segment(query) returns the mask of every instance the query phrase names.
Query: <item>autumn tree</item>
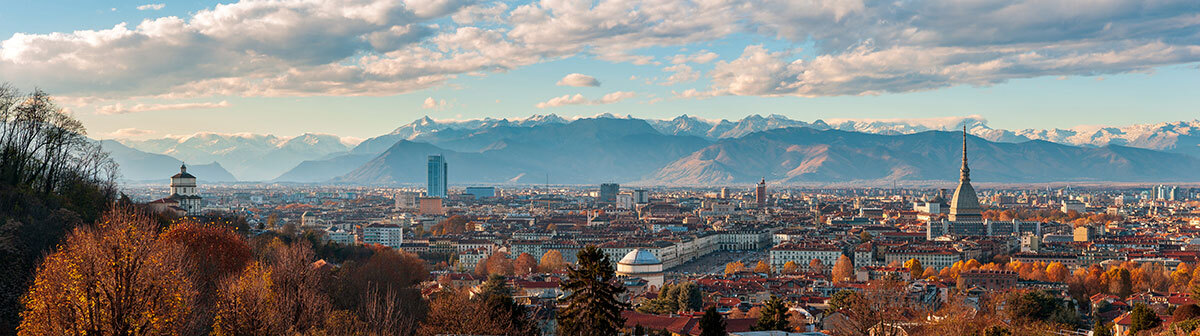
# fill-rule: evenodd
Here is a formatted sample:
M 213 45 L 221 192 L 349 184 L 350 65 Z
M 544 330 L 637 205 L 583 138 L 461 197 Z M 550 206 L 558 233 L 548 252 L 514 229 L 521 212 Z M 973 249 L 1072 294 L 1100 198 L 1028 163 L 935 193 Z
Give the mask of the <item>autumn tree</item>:
M 833 268 L 832 273 L 832 280 L 836 283 L 850 281 L 854 279 L 854 267 L 849 257 L 842 255 L 838 259 Z
M 561 284 L 562 288 L 569 293 L 564 300 L 567 306 L 558 313 L 558 323 L 561 335 L 578 336 L 587 336 L 614 335 L 623 327 L 624 319 L 620 313 L 627 306 L 616 298 L 625 289 L 614 283 L 615 272 L 609 258 L 597 247 L 590 245 L 577 252 L 578 262 L 576 266 L 568 268 L 568 279 Z
M 536 272 L 538 268 L 538 261 L 531 255 L 527 253 L 521 253 L 516 259 L 513 263 L 514 273 L 516 275 L 527 275 Z
M 793 261 L 788 261 L 783 265 L 782 269 L 782 273 L 785 274 L 794 274 L 798 272 L 799 270 L 799 266 Z
M 498 251 L 488 256 L 485 260 L 480 261 L 480 264 L 486 265 L 481 269 L 477 266 L 476 271 L 479 275 L 484 276 L 495 274 L 507 276 L 510 276 L 514 274 L 514 261 L 508 257 L 508 253 L 500 251 Z
M 542 272 L 549 273 L 562 270 L 567 266 L 560 251 L 552 249 L 546 252 L 540 259 L 539 268 Z
M 825 265 L 824 264 L 820 259 L 816 258 L 813 258 L 808 264 L 810 272 L 811 271 L 819 273 L 823 273 L 825 269 Z
M 243 237 L 233 231 L 233 227 L 210 224 L 202 224 L 190 221 L 186 221 L 172 226 L 162 234 L 164 240 L 181 247 L 192 279 L 197 292 L 188 329 L 196 333 L 203 333 L 213 325 L 212 311 L 217 299 L 217 291 L 221 286 L 223 280 L 241 271 L 253 259 L 251 247 Z
M 1046 269 L 1046 276 L 1048 281 L 1053 282 L 1062 282 L 1067 279 L 1068 272 L 1066 268 L 1062 263 L 1058 262 L 1051 262 Z
M 427 308 L 420 291 L 415 287 L 430 276 L 424 262 L 414 254 L 383 247 L 373 249 L 374 253 L 364 261 L 353 261 L 345 263 L 338 269 L 326 286 L 331 288 L 331 296 L 335 308 L 354 312 L 360 320 L 366 323 L 372 333 L 388 335 L 401 334 L 410 334 L 415 331 L 418 323 L 426 314 Z
M 213 335 L 271 335 L 284 333 L 286 329 L 281 314 L 280 303 L 272 285 L 270 270 L 256 262 L 248 266 L 239 275 L 229 279 L 222 284 L 218 295 L 213 322 Z
M 180 248 L 160 238 L 156 231 L 156 224 L 143 215 L 126 208 L 110 211 L 92 228 L 76 228 L 53 254 L 49 255 L 38 269 L 36 278 L 24 301 L 26 307 L 18 331 L 20 335 L 94 334 L 99 335 L 155 335 L 179 333 L 184 326 L 195 293 L 189 280 Z
M 1108 293 L 1123 298 L 1128 297 L 1133 291 L 1133 285 L 1130 272 L 1128 269 L 1122 268 L 1113 268 L 1105 273 L 1105 278 L 1108 279 Z M 1196 295 L 1194 291 L 1192 295 Z
M 771 275 L 772 271 L 770 265 L 765 262 L 760 260 L 755 266 L 753 270 L 754 273 L 764 274 Z
M 919 260 L 913 258 L 904 262 L 903 267 L 909 270 L 912 279 L 918 279 L 924 272 L 924 268 Z
M 740 261 L 735 261 L 733 262 L 727 263 L 725 267 L 724 274 L 728 275 L 744 271 L 746 266 Z
M 844 303 L 838 303 L 840 313 L 845 314 L 846 318 L 833 321 L 833 327 L 851 334 L 864 335 L 870 334 L 870 328 L 880 323 L 887 324 L 897 323 L 909 319 L 913 310 L 903 282 L 895 277 L 871 281 L 860 293 L 848 293 L 844 295 Z
M 530 319 L 525 307 L 513 301 L 512 295 L 514 291 L 503 276 L 493 274 L 480 288 L 477 294 L 472 297 L 467 291 L 449 290 L 436 293 L 431 296 L 429 316 L 423 320 L 417 334 L 424 335 L 469 334 L 506 335 L 527 335 L 536 333 L 536 324 Z

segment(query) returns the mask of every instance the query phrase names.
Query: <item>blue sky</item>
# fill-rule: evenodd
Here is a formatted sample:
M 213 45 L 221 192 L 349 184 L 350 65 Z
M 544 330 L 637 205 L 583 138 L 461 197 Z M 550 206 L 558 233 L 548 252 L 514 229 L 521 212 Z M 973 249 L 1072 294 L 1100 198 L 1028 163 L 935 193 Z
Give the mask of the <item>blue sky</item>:
M 554 113 L 563 116 L 587 116 L 605 113 L 662 119 L 684 114 L 713 119 L 737 119 L 750 114 L 781 114 L 799 120 L 865 118 L 928 118 L 981 115 L 995 128 L 1065 128 L 1078 125 L 1150 123 L 1197 119 L 1200 49 L 1200 5 L 1194 1 L 1112 1 L 1081 6 L 1072 1 L 928 1 L 924 2 L 721 0 L 487 2 L 463 0 L 344 0 L 197 2 L 15 0 L 0 15 L 0 79 L 24 89 L 40 87 L 54 94 L 98 137 L 157 137 L 202 132 L 243 132 L 294 135 L 308 131 L 369 138 L 426 115 L 436 119 L 507 118 Z M 599 86 L 558 85 L 569 73 L 594 78 Z

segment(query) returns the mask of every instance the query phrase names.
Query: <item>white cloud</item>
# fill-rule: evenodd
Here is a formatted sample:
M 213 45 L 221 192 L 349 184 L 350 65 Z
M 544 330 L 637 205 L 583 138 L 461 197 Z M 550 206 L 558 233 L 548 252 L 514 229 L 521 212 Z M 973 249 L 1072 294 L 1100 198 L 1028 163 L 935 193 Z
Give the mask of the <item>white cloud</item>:
M 141 11 L 154 10 L 160 10 L 164 8 L 165 7 L 165 3 L 154 3 L 150 4 L 147 4 L 138 6 L 135 8 Z
M 450 107 L 446 100 L 436 100 L 431 97 L 427 97 L 422 104 L 422 108 L 425 109 L 441 110 Z
M 100 29 L 38 34 L 17 33 L 0 43 L 0 78 L 47 88 L 58 95 L 126 99 L 133 97 L 182 98 L 217 95 L 253 96 L 392 95 L 442 85 L 459 75 L 483 75 L 581 55 L 619 63 L 692 65 L 717 62 L 709 75 L 714 83 L 702 95 L 780 95 L 809 96 L 873 94 L 927 90 L 956 85 L 990 85 L 1011 79 L 1047 76 L 1092 76 L 1145 71 L 1161 66 L 1200 61 L 1200 10 L 1193 0 L 1108 0 L 1080 6 L 1071 2 L 1034 0 L 919 1 L 805 0 L 602 0 L 596 1 L 538 0 L 522 5 L 466 0 L 244 0 L 201 10 L 185 17 L 162 17 Z M 793 45 L 813 43 L 803 57 L 759 46 L 745 49 L 738 59 L 704 50 L 665 57 L 649 55 L 652 50 L 688 49 L 729 41 L 730 36 L 750 36 L 744 40 L 780 39 Z M 694 77 L 694 72 L 676 72 L 678 83 Z
M 107 135 L 114 138 L 127 138 L 142 137 L 152 135 L 158 133 L 153 130 L 149 130 L 134 128 L 124 128 L 108 133 Z
M 555 84 L 561 86 L 590 87 L 600 86 L 600 82 L 592 76 L 585 75 L 578 73 L 572 73 L 565 76 Z
M 598 105 L 616 103 L 636 96 L 635 92 L 621 91 L 616 91 L 602 96 L 600 99 L 592 100 L 585 98 L 582 94 L 566 95 L 552 98 L 545 102 L 542 102 L 535 105 L 538 108 L 559 107 L 569 105 Z
M 662 70 L 674 73 L 668 77 L 666 81 L 659 84 L 664 85 L 672 85 L 694 81 L 700 78 L 700 73 L 694 70 L 689 66 L 685 64 L 678 64 L 666 67 Z
M 221 101 L 219 102 L 186 103 L 164 104 L 145 104 L 141 103 L 130 106 L 126 106 L 120 103 L 111 105 L 102 106 L 96 109 L 96 113 L 102 115 L 110 115 L 169 110 L 186 110 L 223 108 L 231 106 L 227 101 Z
M 704 64 L 712 61 L 720 57 L 716 53 L 705 50 L 702 50 L 689 55 L 682 54 L 676 55 L 671 58 L 671 63 L 675 64 L 692 63 Z

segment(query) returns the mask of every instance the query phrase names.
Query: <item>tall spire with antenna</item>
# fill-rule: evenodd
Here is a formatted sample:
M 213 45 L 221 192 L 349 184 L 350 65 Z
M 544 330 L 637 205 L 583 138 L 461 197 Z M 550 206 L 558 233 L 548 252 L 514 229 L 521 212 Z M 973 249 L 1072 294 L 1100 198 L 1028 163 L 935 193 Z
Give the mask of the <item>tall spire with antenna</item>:
M 962 157 L 962 162 L 960 182 L 970 182 L 970 170 L 968 166 L 967 149 L 967 137 L 968 135 L 965 123 L 963 126 L 963 134 Z

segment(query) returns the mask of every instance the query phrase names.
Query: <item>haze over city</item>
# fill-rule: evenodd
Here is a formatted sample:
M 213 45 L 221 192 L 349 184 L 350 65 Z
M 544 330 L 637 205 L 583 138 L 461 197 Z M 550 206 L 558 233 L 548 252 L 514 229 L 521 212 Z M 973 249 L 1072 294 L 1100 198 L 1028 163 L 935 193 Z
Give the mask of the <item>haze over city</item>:
M 845 0 L 552 0 L 528 1 L 432 0 L 46 1 L 14 0 L 0 10 L 0 335 L 245 335 L 894 336 L 941 335 L 1172 336 L 1200 334 L 1200 13 L 1195 0 L 981 0 L 881 1 Z

